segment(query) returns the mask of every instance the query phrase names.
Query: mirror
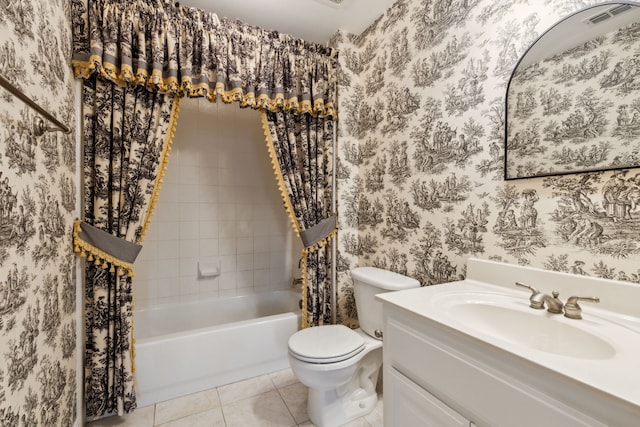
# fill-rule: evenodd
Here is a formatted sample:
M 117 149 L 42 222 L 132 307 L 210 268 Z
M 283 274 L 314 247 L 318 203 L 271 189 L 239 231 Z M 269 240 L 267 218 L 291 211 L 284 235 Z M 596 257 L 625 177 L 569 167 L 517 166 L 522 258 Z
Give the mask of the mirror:
M 533 43 L 517 63 L 507 86 L 505 129 L 505 180 L 635 167 L 640 165 L 640 2 L 607 2 L 581 10 L 555 24 Z

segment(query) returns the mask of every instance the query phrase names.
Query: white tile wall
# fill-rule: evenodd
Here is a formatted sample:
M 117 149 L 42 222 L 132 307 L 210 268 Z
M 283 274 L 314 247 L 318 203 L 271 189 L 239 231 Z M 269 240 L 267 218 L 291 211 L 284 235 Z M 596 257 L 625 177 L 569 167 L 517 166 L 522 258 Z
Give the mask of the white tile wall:
M 136 306 L 148 306 L 165 302 L 250 293 L 290 287 L 293 276 L 300 277 L 297 262 L 303 245 L 292 230 L 282 204 L 267 152 L 258 112 L 248 109 L 240 109 L 237 104 L 212 103 L 202 99 L 183 99 L 172 151 L 157 206 L 135 267 Z M 221 274 L 214 278 L 198 277 L 198 262 L 220 263 Z

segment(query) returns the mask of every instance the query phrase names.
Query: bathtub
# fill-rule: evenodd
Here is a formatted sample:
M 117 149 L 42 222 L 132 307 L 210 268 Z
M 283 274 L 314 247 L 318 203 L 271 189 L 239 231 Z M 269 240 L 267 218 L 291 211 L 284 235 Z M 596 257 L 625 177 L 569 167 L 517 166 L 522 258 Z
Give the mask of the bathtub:
M 275 371 L 288 367 L 288 338 L 300 328 L 300 293 L 284 290 L 243 296 L 208 299 L 190 302 L 165 304 L 149 308 L 134 310 L 135 364 L 135 379 L 138 403 L 140 407 Z

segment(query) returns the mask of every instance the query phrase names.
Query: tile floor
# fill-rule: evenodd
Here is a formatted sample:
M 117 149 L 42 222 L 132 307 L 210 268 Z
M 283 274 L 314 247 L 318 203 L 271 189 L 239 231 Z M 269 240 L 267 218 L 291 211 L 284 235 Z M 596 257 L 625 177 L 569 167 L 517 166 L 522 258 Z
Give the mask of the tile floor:
M 309 421 L 306 411 L 307 388 L 296 379 L 291 370 L 287 369 L 209 390 L 138 409 L 131 414 L 121 417 L 110 417 L 88 423 L 88 427 L 215 427 L 311 427 L 315 425 Z M 372 413 L 347 424 L 348 427 L 383 427 L 382 406 L 381 395 L 377 405 Z

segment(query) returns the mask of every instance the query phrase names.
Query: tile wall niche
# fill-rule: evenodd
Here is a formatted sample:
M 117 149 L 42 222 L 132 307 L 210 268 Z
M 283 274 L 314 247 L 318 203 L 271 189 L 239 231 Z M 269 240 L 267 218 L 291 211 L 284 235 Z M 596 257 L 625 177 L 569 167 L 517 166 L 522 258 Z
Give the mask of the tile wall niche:
M 142 307 L 171 302 L 222 296 L 230 296 L 288 288 L 294 277 L 300 277 L 297 263 L 302 247 L 299 239 L 292 230 L 284 209 L 271 167 L 258 112 L 250 109 L 240 109 L 237 104 L 212 103 L 203 99 L 183 99 L 172 151 L 156 209 L 143 244 L 143 249 L 135 265 L 136 307 Z M 216 277 L 201 277 L 198 272 L 198 263 L 220 263 L 220 275 Z

